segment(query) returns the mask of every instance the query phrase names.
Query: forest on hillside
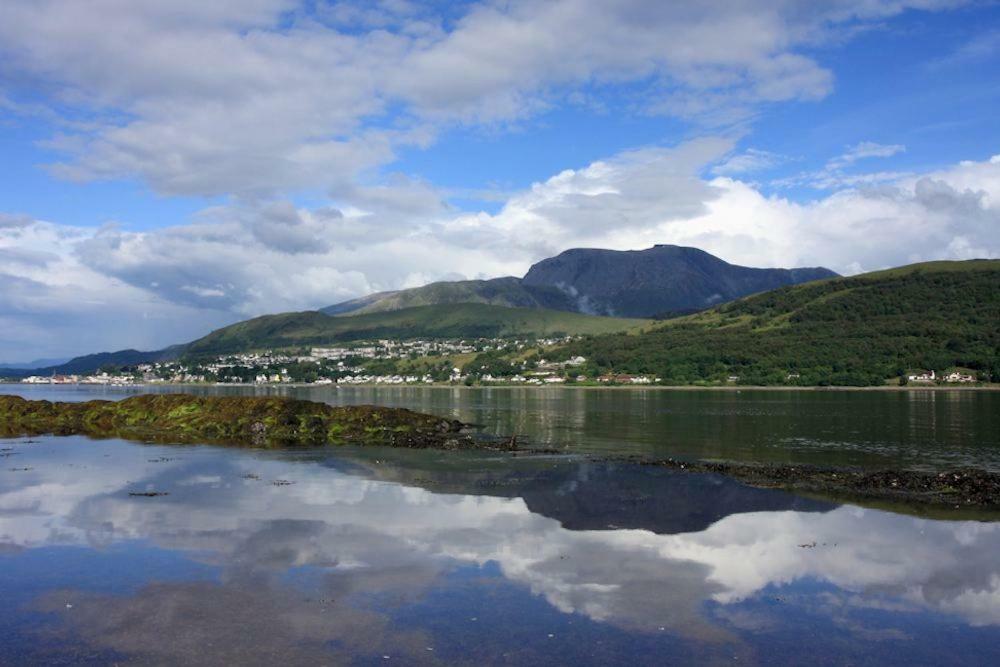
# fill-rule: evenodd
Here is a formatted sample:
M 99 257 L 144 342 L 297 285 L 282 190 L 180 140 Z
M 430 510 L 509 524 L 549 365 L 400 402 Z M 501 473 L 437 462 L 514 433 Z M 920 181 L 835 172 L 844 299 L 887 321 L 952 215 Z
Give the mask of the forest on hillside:
M 932 265 L 784 288 L 734 302 L 700 314 L 675 320 L 639 335 L 617 334 L 584 338 L 561 349 L 558 356 L 585 355 L 591 373 L 609 372 L 656 375 L 669 384 L 732 382 L 756 385 L 878 385 L 916 370 L 966 368 L 982 381 L 1000 381 L 1000 261 L 952 264 L 945 269 Z

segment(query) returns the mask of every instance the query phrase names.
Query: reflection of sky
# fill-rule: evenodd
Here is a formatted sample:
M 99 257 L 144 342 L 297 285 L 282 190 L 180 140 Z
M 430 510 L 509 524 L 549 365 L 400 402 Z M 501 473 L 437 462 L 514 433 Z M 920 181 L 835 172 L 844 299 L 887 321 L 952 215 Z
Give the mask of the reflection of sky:
M 198 613 L 222 617 L 226 605 L 295 617 L 295 599 L 273 582 L 293 573 L 318 570 L 341 591 L 334 598 L 372 593 L 419 598 L 456 568 L 496 566 L 505 580 L 524 587 L 556 609 L 631 632 L 668 632 L 702 642 L 732 641 L 732 618 L 723 626 L 706 613 L 706 605 L 735 613 L 749 599 L 803 582 L 824 582 L 855 608 L 891 606 L 898 613 L 929 612 L 950 614 L 971 626 L 1000 626 L 1000 524 L 934 521 L 845 506 L 825 512 L 755 511 L 728 515 L 700 532 L 658 534 L 645 530 L 567 530 L 558 520 L 531 512 L 522 497 L 447 494 L 351 475 L 301 456 L 196 447 L 172 448 L 70 438 L 44 438 L 35 445 L 15 440 L 0 477 L 0 556 L 60 545 L 102 549 L 131 540 L 178 553 L 221 571 L 225 592 L 214 583 L 157 584 L 100 615 L 104 620 L 145 613 L 162 604 L 206 606 Z M 382 627 L 356 610 L 330 603 L 345 623 Z M 313 641 L 331 630 L 326 622 L 309 624 L 304 636 Z M 171 495 L 155 498 L 129 497 L 129 491 L 164 490 Z M 139 635 L 114 644 L 120 650 L 131 650 Z M 412 636 L 404 641 L 415 646 L 422 640 Z

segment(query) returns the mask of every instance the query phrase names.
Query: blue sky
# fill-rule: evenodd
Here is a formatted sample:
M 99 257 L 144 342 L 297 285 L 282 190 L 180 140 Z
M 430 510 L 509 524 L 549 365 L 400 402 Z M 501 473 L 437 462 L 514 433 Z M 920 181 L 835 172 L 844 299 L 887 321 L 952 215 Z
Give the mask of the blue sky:
M 1000 4 L 954 0 L 786 2 L 707 2 L 688 7 L 624 0 L 596 4 L 576 0 L 448 3 L 263 0 L 199 2 L 9 0 L 0 14 L 0 362 L 126 347 L 152 348 L 189 339 L 217 326 L 265 312 L 314 308 L 370 292 L 446 278 L 520 274 L 534 261 L 574 246 L 636 248 L 662 242 L 696 245 L 735 263 L 760 266 L 824 265 L 846 274 L 927 259 L 997 256 L 1000 248 L 1000 124 Z

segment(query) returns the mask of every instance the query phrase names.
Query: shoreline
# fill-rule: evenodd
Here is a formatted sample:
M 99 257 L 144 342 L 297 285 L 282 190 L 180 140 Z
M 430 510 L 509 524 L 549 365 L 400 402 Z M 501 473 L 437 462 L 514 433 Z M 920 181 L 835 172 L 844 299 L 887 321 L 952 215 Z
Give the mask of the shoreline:
M 362 405 L 332 406 L 324 402 L 281 396 L 209 396 L 168 392 L 136 394 L 120 400 L 54 402 L 11 395 L 0 396 L 0 436 L 11 437 L 38 435 L 85 435 L 91 438 L 114 437 L 141 442 L 200 443 L 244 447 L 273 447 L 371 445 L 408 449 L 483 450 L 522 456 L 564 454 L 560 451 L 519 442 L 518 436 L 483 432 L 482 428 L 453 419 L 405 409 Z M 977 508 L 1000 511 L 1000 472 L 974 467 L 943 469 L 931 472 L 897 468 L 825 467 L 803 464 L 722 461 L 612 454 L 588 457 L 592 461 L 614 461 L 669 468 L 680 472 L 720 474 L 753 487 L 781 489 L 800 494 L 819 494 L 950 509 Z
M 224 387 L 229 388 L 270 389 L 286 388 L 299 389 L 382 388 L 420 388 L 474 390 L 492 389 L 511 390 L 515 389 L 544 390 L 554 389 L 636 391 L 706 391 L 731 392 L 752 391 L 775 392 L 787 391 L 800 392 L 905 392 L 916 391 L 953 392 L 1000 391 L 1000 383 L 968 385 L 927 385 L 831 386 L 722 385 L 712 386 L 690 385 L 599 385 L 565 384 L 535 385 L 516 384 L 472 385 L 443 383 L 425 384 L 397 384 L 375 383 L 341 384 L 290 383 L 276 384 L 200 383 L 146 383 L 124 384 L 72 383 L 26 383 L 0 380 L 0 386 L 60 387 L 100 387 L 118 389 L 165 387 L 196 388 Z

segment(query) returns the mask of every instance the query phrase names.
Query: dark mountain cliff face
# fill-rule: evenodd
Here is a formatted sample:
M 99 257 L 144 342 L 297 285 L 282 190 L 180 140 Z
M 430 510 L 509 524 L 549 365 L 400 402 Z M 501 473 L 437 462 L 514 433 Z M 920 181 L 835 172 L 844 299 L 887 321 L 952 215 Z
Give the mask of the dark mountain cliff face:
M 762 269 L 733 265 L 698 249 L 667 245 L 658 245 L 642 251 L 619 251 L 595 249 L 572 249 L 533 265 L 521 282 L 528 288 L 554 287 L 564 292 L 582 313 L 635 317 L 652 317 L 663 313 L 699 310 L 748 295 L 789 285 L 838 276 L 826 268 Z
M 620 251 L 596 249 L 572 249 L 533 265 L 523 279 L 514 277 L 435 283 L 416 288 L 374 294 L 323 309 L 327 315 L 349 315 L 391 311 L 418 306 L 463 303 L 482 303 L 510 307 L 543 308 L 591 314 L 625 317 L 652 317 L 693 312 L 748 295 L 790 285 L 838 276 L 826 268 L 762 269 L 733 265 L 699 249 L 667 245 L 658 245 L 641 251 Z

